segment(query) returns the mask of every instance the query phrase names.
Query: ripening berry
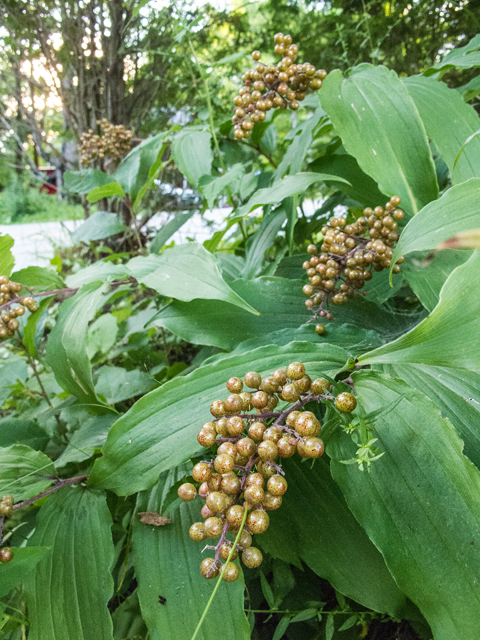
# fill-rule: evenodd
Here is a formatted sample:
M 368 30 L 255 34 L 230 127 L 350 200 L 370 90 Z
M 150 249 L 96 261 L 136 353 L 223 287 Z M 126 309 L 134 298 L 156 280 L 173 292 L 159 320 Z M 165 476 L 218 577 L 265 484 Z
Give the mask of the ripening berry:
M 9 562 L 13 559 L 14 555 L 13 550 L 9 547 L 3 547 L 0 551 L 0 562 L 3 563 L 7 563 Z
M 272 476 L 276 474 L 276 469 L 267 461 L 260 461 L 257 465 L 257 472 L 263 476 L 265 478 L 267 478 Z
M 236 414 L 241 413 L 243 404 L 241 397 L 237 394 L 230 394 L 225 401 L 225 406 L 227 413 L 232 414 Z
M 215 458 L 214 465 L 215 470 L 219 473 L 224 474 L 229 472 L 233 470 L 235 463 L 234 458 L 227 454 L 220 454 Z
M 228 432 L 231 437 L 236 437 L 241 435 L 245 428 L 245 423 L 243 419 L 238 416 L 234 416 L 230 418 L 229 417 L 227 425 Z
M 287 380 L 286 372 L 284 370 L 278 369 L 272 374 L 272 377 L 276 379 L 278 381 L 279 385 L 283 385 L 286 384 Z
M 271 494 L 271 493 L 267 491 L 264 498 L 263 503 L 262 503 L 265 510 L 269 511 L 270 510 L 276 510 L 281 506 L 282 502 L 282 496 L 275 496 Z
M 246 525 L 252 534 L 260 534 L 264 532 L 268 529 L 269 523 L 269 518 L 268 514 L 264 511 L 258 510 L 254 510 L 249 513 L 246 520 Z
M 288 485 L 286 480 L 283 476 L 279 475 L 274 475 L 268 479 L 267 484 L 267 490 L 273 495 L 278 496 L 282 496 L 286 492 Z
M 252 410 L 252 394 L 248 392 L 243 392 L 239 394 L 242 402 L 242 410 L 243 412 L 247 412 Z
M 207 482 L 203 482 L 200 486 L 198 491 L 198 495 L 203 498 L 206 498 L 209 492 L 209 490 Z
M 195 498 L 196 494 L 196 489 L 194 485 L 190 483 L 184 483 L 179 487 L 177 492 L 180 499 L 185 502 L 190 502 Z
M 227 382 L 226 386 L 228 390 L 231 393 L 238 394 L 242 391 L 243 387 L 243 383 L 241 379 L 237 377 L 231 377 Z
M 276 443 L 279 441 L 283 434 L 283 432 L 277 427 L 270 427 L 265 430 L 265 431 L 263 435 L 263 439 L 264 441 L 269 440 Z
M 230 472 L 229 474 L 222 476 L 221 487 L 221 491 L 228 496 L 237 495 L 240 491 L 240 480 L 234 472 Z
M 318 335 L 323 335 L 325 332 L 325 328 L 323 324 L 318 324 L 315 326 L 315 330 Z
M 258 445 L 257 452 L 258 455 L 262 461 L 273 461 L 278 453 L 278 449 L 276 443 L 270 440 L 265 440 L 267 441 L 263 441 Z
M 242 456 L 249 458 L 256 452 L 257 446 L 252 438 L 241 438 L 236 444 L 236 448 L 238 453 Z
M 288 414 L 288 415 L 286 419 L 286 424 L 291 427 L 295 428 L 296 421 L 301 414 L 301 412 L 297 411 L 293 411 Z
M 206 481 L 211 477 L 212 473 L 211 467 L 208 463 L 204 463 L 200 462 L 202 463 L 197 463 L 194 467 L 192 471 L 192 476 L 195 481 L 202 483 Z
M 271 394 L 277 391 L 279 387 L 279 382 L 272 376 L 270 376 L 263 379 L 260 386 L 260 390 L 264 391 L 268 394 Z
M 250 388 L 254 388 L 258 389 L 261 383 L 262 379 L 262 378 L 260 374 L 255 372 L 248 372 L 244 377 L 245 385 Z
M 286 384 L 282 390 L 282 399 L 288 402 L 293 403 L 299 400 L 300 396 L 300 392 L 298 388 L 293 384 Z
M 228 562 L 224 570 L 222 575 L 222 579 L 227 582 L 233 582 L 237 580 L 239 576 L 239 570 L 237 566 L 234 562 Z
M 227 506 L 224 492 L 218 491 L 214 491 L 210 492 L 206 499 L 206 505 L 213 513 L 217 513 L 222 511 Z
M 221 519 L 217 517 L 213 516 L 206 519 L 204 525 L 206 537 L 213 538 L 218 537 L 221 533 L 223 529 L 223 523 Z
M 219 570 L 215 563 L 215 558 L 205 558 L 201 563 L 200 567 L 200 571 L 202 576 L 208 579 L 213 579 L 219 575 Z
M 317 458 L 324 454 L 324 445 L 323 441 L 316 437 L 311 436 L 304 439 L 303 443 L 298 442 L 297 449 L 301 456 L 307 458 Z
M 269 397 L 267 393 L 263 391 L 256 391 L 252 396 L 252 404 L 254 408 L 259 409 L 263 409 L 267 406 L 269 399 Z
M 13 506 L 2 501 L 0 501 L 0 516 L 6 517 L 10 517 L 10 514 L 11 516 L 13 510 Z
M 300 436 L 305 437 L 315 435 L 319 429 L 320 424 L 313 413 L 307 411 L 300 415 L 296 422 L 295 429 Z
M 211 405 L 210 407 L 210 411 L 213 416 L 217 418 L 220 418 L 226 415 L 226 409 L 225 404 L 223 401 L 219 400 L 215 400 Z
M 298 388 L 300 392 L 305 393 L 309 391 L 311 386 L 312 381 L 310 377 L 308 375 L 304 375 L 299 379 L 295 382 L 295 386 Z
M 205 519 L 207 519 L 214 516 L 213 512 L 210 511 L 206 505 L 204 505 L 201 510 L 201 516 Z
M 189 534 L 191 539 L 195 541 L 203 541 L 207 536 L 205 530 L 205 525 L 201 521 L 196 523 L 192 524 L 189 530 Z
M 243 519 L 244 513 L 244 509 L 239 505 L 233 505 L 227 509 L 226 514 L 227 521 L 232 529 L 238 529 L 241 525 Z
M 249 504 L 254 505 L 261 503 L 263 501 L 265 494 L 263 488 L 257 485 L 251 485 L 245 489 L 244 494 L 244 498 Z
M 251 546 L 244 551 L 243 550 L 242 557 L 242 562 L 249 568 L 256 568 L 260 566 L 263 560 L 262 554 L 258 548 L 252 547 Z
M 350 413 L 356 408 L 357 402 L 355 398 L 352 394 L 346 392 L 342 392 L 336 397 L 335 401 L 335 405 L 338 410 L 345 413 Z
M 224 543 L 223 543 L 220 548 L 220 557 L 225 561 L 227 561 L 231 551 L 233 545 L 228 541 Z M 233 562 L 238 556 L 238 551 L 234 550 L 232 554 L 231 559 Z
M 247 478 L 245 484 L 246 487 L 255 486 L 257 486 L 263 489 L 264 485 L 264 477 L 259 473 L 251 473 Z
M 257 441 L 261 440 L 266 429 L 265 425 L 263 423 L 256 421 L 249 426 L 248 433 L 249 437 L 253 440 Z
M 238 541 L 238 547 L 239 545 L 242 549 L 246 549 L 250 547 L 252 543 L 252 535 L 245 530 L 242 530 L 240 537 Z
M 213 424 L 216 431 L 216 433 L 222 437 L 224 437 L 228 435 L 228 419 L 226 418 L 221 418 L 215 423 L 210 423 Z
M 319 395 L 328 393 L 330 389 L 330 384 L 327 379 L 322 378 L 318 378 L 313 381 L 310 390 L 314 395 Z
M 285 435 L 278 441 L 277 446 L 278 452 L 278 456 L 282 458 L 286 458 L 290 457 L 294 455 L 296 451 L 296 442 L 295 438 L 291 437 L 292 436 Z

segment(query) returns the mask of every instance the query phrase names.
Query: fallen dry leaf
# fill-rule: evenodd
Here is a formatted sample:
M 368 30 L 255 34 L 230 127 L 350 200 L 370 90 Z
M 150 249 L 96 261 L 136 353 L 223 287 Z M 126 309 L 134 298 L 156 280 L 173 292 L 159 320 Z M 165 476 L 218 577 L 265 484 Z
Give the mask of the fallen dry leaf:
M 141 516 L 140 521 L 141 522 L 148 525 L 161 526 L 171 523 L 170 519 L 154 512 L 138 512 L 138 515 Z

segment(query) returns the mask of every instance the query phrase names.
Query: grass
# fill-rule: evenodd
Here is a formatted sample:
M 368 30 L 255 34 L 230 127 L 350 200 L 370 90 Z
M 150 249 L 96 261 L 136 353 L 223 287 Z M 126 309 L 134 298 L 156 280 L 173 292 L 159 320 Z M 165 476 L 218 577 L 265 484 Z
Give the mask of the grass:
M 0 194 L 0 224 L 5 225 L 11 224 L 30 223 L 84 219 L 84 212 L 82 206 L 78 204 L 70 204 L 67 200 L 59 201 L 56 195 L 41 193 L 34 187 L 13 181 Z

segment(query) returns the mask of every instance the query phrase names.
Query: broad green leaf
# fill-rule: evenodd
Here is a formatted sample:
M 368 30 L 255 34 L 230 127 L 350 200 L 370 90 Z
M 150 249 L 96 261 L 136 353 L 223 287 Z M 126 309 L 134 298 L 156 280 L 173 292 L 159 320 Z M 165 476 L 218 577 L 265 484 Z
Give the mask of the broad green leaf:
M 343 465 L 340 461 L 354 457 L 356 446 L 347 434 L 340 432 L 338 438 L 326 447 L 332 457 L 331 470 L 353 513 L 382 554 L 398 586 L 419 608 L 431 626 L 435 640 L 450 640 L 454 638 L 478 640 L 478 613 L 480 605 L 480 584 L 478 578 L 480 527 L 480 473 L 462 453 L 463 444 L 449 421 L 440 417 L 437 407 L 425 396 L 403 383 L 371 371 L 353 373 L 357 398 L 367 413 L 388 405 L 403 397 L 395 407 L 375 420 L 376 444 L 385 454 L 373 463 L 368 471 L 362 471 L 355 465 Z
M 442 197 L 426 206 L 414 219 L 410 220 L 402 232 L 392 257 L 392 266 L 401 255 L 416 251 L 434 249 L 443 241 L 454 236 L 460 231 L 474 229 L 480 227 L 480 178 L 471 178 L 465 182 L 448 189 Z
M 381 192 L 388 196 L 399 195 L 402 200 L 402 206 L 409 214 L 415 214 L 425 205 L 438 197 L 438 188 L 434 165 L 424 127 L 413 101 L 397 74 L 383 66 L 374 67 L 368 64 L 361 64 L 351 70 L 346 79 L 340 71 L 333 71 L 327 76 L 322 89 L 322 105 L 328 114 L 348 153 L 356 158 L 362 170 L 376 181 Z
M 171 150 L 172 156 L 179 170 L 185 175 L 192 186 L 196 187 L 200 178 L 204 175 L 210 175 L 213 159 L 213 155 L 211 145 L 211 134 L 207 131 L 185 129 L 176 135 L 173 141 Z
M 117 319 L 111 314 L 106 313 L 101 315 L 98 319 L 94 321 L 88 329 L 88 334 L 86 348 L 87 355 L 91 359 L 96 353 L 100 352 L 104 354 L 109 352 L 116 342 L 117 339 L 118 327 Z
M 462 96 L 465 102 L 470 102 L 480 94 L 480 75 L 478 75 L 464 85 L 456 88 L 456 89 Z
M 18 380 L 25 381 L 28 374 L 26 361 L 20 358 L 14 360 L 13 358 L 6 361 L 2 364 L 0 364 L 0 409 L 12 391 L 9 387 L 15 384 Z
M 103 211 L 97 211 L 72 233 L 72 240 L 75 242 L 83 242 L 88 243 L 92 241 L 103 239 L 124 231 L 127 229 L 116 214 Z
M 243 276 L 248 279 L 254 277 L 261 267 L 263 262 L 265 251 L 271 247 L 286 219 L 286 214 L 283 207 L 279 210 L 264 216 L 258 230 L 253 237 L 251 237 L 247 243 L 246 250 L 246 258 Z
M 310 376 L 339 371 L 348 357 L 347 351 L 328 345 L 319 346 L 306 343 L 293 343 L 283 347 L 265 347 L 201 367 L 186 376 L 175 378 L 143 397 L 112 427 L 103 450 L 103 457 L 96 461 L 90 480 L 90 484 L 112 489 L 121 496 L 152 487 L 161 472 L 176 466 L 188 458 L 198 447 L 196 436 L 202 424 L 210 419 L 209 407 L 212 401 L 225 394 L 225 383 L 233 375 L 242 376 L 253 367 L 263 374 L 297 360 L 303 361 Z
M 349 197 L 364 205 L 373 207 L 384 203 L 388 198 L 381 193 L 375 181 L 361 169 L 356 159 L 352 156 L 345 153 L 336 153 L 314 160 L 308 167 L 309 171 L 327 172 L 345 179 L 348 183 L 333 180 L 327 182 L 328 185 L 331 181 L 336 188 L 343 192 Z
M 133 210 L 137 211 L 146 192 L 154 185 L 154 181 L 162 170 L 168 165 L 170 161 L 162 162 L 162 158 L 169 145 L 169 141 L 163 143 L 158 150 L 156 159 L 154 161 L 156 148 L 152 149 L 148 147 L 142 149 L 140 163 L 140 170 L 138 174 L 134 191 L 132 195 L 133 199 Z
M 12 495 L 15 502 L 25 500 L 36 495 L 52 484 L 55 477 L 55 471 L 52 461 L 43 453 L 23 444 L 16 444 L 0 449 L 0 493 Z
M 384 365 L 385 372 L 395 378 L 399 378 L 429 397 L 441 411 L 442 415 L 448 417 L 458 432 L 465 444 L 464 452 L 479 469 L 480 467 L 480 431 L 478 427 L 480 420 L 480 374 L 475 372 L 418 364 L 410 365 Z
M 11 249 L 14 245 L 14 241 L 12 237 L 8 235 L 0 236 L 0 274 L 3 275 L 9 276 L 14 265 L 15 261 Z
M 314 465 L 302 463 L 300 457 L 296 455 L 290 459 L 281 461 L 288 487 L 280 509 L 269 513 L 271 521 L 269 529 L 258 538 L 258 544 L 268 552 L 276 556 L 278 546 L 274 537 L 284 531 L 293 530 L 294 534 L 290 544 L 306 565 L 321 577 L 327 579 L 335 589 L 364 606 L 392 615 L 401 615 L 401 610 L 405 603 L 405 597 L 397 587 L 385 564 L 383 557 L 372 543 L 349 509 L 339 488 L 331 477 L 328 461 L 319 458 Z M 269 539 L 272 534 L 274 543 Z
M 13 281 L 18 282 L 29 287 L 34 287 L 36 292 L 40 292 L 57 289 L 62 289 L 65 285 L 63 279 L 54 271 L 50 269 L 34 266 L 35 267 L 30 267 L 14 272 L 11 277 Z
M 221 253 L 216 253 L 215 256 L 217 263 L 222 274 L 225 278 L 234 279 L 241 277 L 245 264 L 245 260 L 243 256 L 238 256 L 233 254 Z
M 93 383 L 91 365 L 86 350 L 86 341 L 88 324 L 105 301 L 104 293 L 107 287 L 97 281 L 82 287 L 76 294 L 61 305 L 57 322 L 48 337 L 46 351 L 46 360 L 53 370 L 58 383 L 62 388 L 78 398 L 82 403 L 95 404 L 99 402 L 96 396 Z
M 95 387 L 97 393 L 105 397 L 108 402 L 112 404 L 147 393 L 156 385 L 156 381 L 146 372 L 135 369 L 128 371 L 122 367 L 108 366 L 103 366 L 98 371 L 98 378 Z
M 49 551 L 49 547 L 22 547 L 14 549 L 14 559 L 8 563 L 0 563 L 0 598 L 6 596 L 13 588 L 17 587 L 36 566 Z
M 291 621 L 290 617 L 286 616 L 284 616 L 280 621 L 277 626 L 272 640 L 280 640 L 283 638 L 286 631 L 289 626 Z
M 303 193 L 309 187 L 316 182 L 320 182 L 330 180 L 334 180 L 342 182 L 347 182 L 341 178 L 326 174 L 307 172 L 292 174 L 278 180 L 270 187 L 264 188 L 259 190 L 252 196 L 248 202 L 237 210 L 237 216 L 246 215 L 254 209 L 264 205 L 279 203 L 286 198 Z
M 56 468 L 60 468 L 71 462 L 75 462 L 79 463 L 92 458 L 95 453 L 102 448 L 105 442 L 109 431 L 115 420 L 115 416 L 111 414 L 100 416 L 92 416 L 74 432 L 69 438 L 69 442 L 62 454 L 54 463 Z
M 42 450 L 49 440 L 49 436 L 45 430 L 32 420 L 21 418 L 7 418 L 0 420 L 0 447 L 8 447 L 14 444 L 20 444 L 27 445 L 33 449 L 38 450 Z
M 480 341 L 475 339 L 480 329 L 480 296 L 472 295 L 471 284 L 477 281 L 480 268 L 480 252 L 476 251 L 467 262 L 455 269 L 447 279 L 440 293 L 439 302 L 431 314 L 416 327 L 396 340 L 359 357 L 359 364 L 388 363 L 415 363 L 475 370 L 480 369 Z
M 162 248 L 175 232 L 177 231 L 194 215 L 195 211 L 182 212 L 177 212 L 171 220 L 160 229 L 154 238 L 150 246 L 150 253 L 160 253 Z
M 114 178 L 106 173 L 97 169 L 88 168 L 77 171 L 66 171 L 63 176 L 65 189 L 72 193 L 87 194 L 97 187 L 101 187 L 114 181 Z
M 200 619 L 217 580 L 206 580 L 201 576 L 199 567 L 203 557 L 212 556 L 211 552 L 201 555 L 203 544 L 192 541 L 188 534 L 190 526 L 200 519 L 200 504 L 195 500 L 193 503 L 182 503 L 173 515 L 172 523 L 157 527 L 141 523 L 139 517 L 135 516 L 133 531 L 133 562 L 138 583 L 138 593 L 143 617 L 147 625 L 151 640 L 190 640 Z M 250 636 L 250 630 L 244 611 L 244 583 L 242 577 L 233 584 L 222 583 L 215 597 L 196 640 L 209 640 L 220 636 L 237 640 L 247 640 Z M 139 495 L 135 512 L 147 512 L 162 513 L 162 504 L 169 487 L 186 473 L 182 468 L 162 475 L 154 488 Z M 159 604 L 159 597 L 167 599 L 164 605 Z
M 230 168 L 225 174 L 217 177 L 205 176 L 199 183 L 199 188 L 206 200 L 209 208 L 213 208 L 217 197 L 223 193 L 227 194 L 227 188 L 230 189 L 231 193 L 235 193 L 238 191 L 242 177 L 245 173 L 245 166 L 241 163 L 237 163 Z
M 424 72 L 425 75 L 430 75 L 435 73 L 438 71 L 446 72 L 450 67 L 456 67 L 459 69 L 469 69 L 480 66 L 480 34 L 478 34 L 472 38 L 467 45 L 454 49 L 444 56 L 442 60 L 431 67 Z
M 422 304 L 431 312 L 438 303 L 441 289 L 448 277 L 454 269 L 462 264 L 471 257 L 471 252 L 463 250 L 446 250 L 436 253 L 432 260 L 431 256 L 422 259 L 413 257 L 405 261 L 402 266 L 402 274 L 407 281 Z
M 480 119 L 473 107 L 465 103 L 463 99 L 455 89 L 450 89 L 445 83 L 420 76 L 413 76 L 404 80 L 407 90 L 413 99 L 423 121 L 428 136 L 434 143 L 443 159 L 449 167 L 453 184 L 461 183 L 473 177 L 480 177 L 480 139 L 476 138 L 466 145 L 461 154 L 458 155 L 467 138 L 480 128 Z
M 202 246 L 195 243 L 189 243 L 185 245 L 179 245 L 167 250 L 160 256 L 152 255 L 134 258 L 128 262 L 128 267 L 133 276 L 144 285 L 152 288 L 162 295 L 185 301 L 199 298 L 213 300 L 222 300 L 242 308 L 251 313 L 258 315 L 257 311 L 232 290 L 222 277 L 214 257 Z
M 308 118 L 303 121 L 287 134 L 284 140 L 292 140 L 274 174 L 274 180 L 281 179 L 286 173 L 294 175 L 301 171 L 303 162 L 306 156 L 313 139 L 313 131 L 324 117 L 324 123 L 328 121 L 322 108 L 320 107 Z
M 104 198 L 108 198 L 114 196 L 125 196 L 125 193 L 121 185 L 117 182 L 110 182 L 110 183 L 94 188 L 87 196 L 87 200 L 91 203 L 95 203 L 99 200 Z
M 104 282 L 108 281 L 121 280 L 130 277 L 130 273 L 126 265 L 120 264 L 113 264 L 112 262 L 100 260 L 80 270 L 66 278 L 66 284 L 70 287 L 80 287 L 86 284 L 98 281 Z
M 384 270 L 374 274 L 374 277 L 369 281 L 365 282 L 362 292 L 366 292 L 366 296 L 368 301 L 377 305 L 382 304 L 395 295 L 396 295 L 401 288 L 403 283 L 403 272 L 399 275 L 393 275 L 393 286 L 390 285 L 388 270 Z
M 220 301 L 213 303 L 201 300 L 186 303 L 174 301 L 158 313 L 152 321 L 156 325 L 163 326 L 189 342 L 220 347 L 233 350 L 240 341 L 261 336 L 269 336 L 271 332 L 283 329 L 297 329 L 310 320 L 312 315 L 305 307 L 305 296 L 302 290 L 304 281 L 273 277 L 263 277 L 250 280 L 239 279 L 228 284 L 245 300 L 255 306 L 260 313 L 257 318 L 226 303 Z M 396 314 L 367 301 L 362 297 L 334 309 L 334 322 L 340 324 L 344 322 L 355 324 L 389 337 L 404 332 L 420 319 L 404 314 Z
M 37 528 L 29 543 L 33 546 L 50 546 L 51 551 L 25 579 L 26 602 L 29 614 L 29 640 L 112 640 L 112 624 L 107 604 L 113 593 L 113 580 L 109 572 L 114 560 L 114 549 L 111 532 L 112 520 L 103 492 L 89 490 L 80 486 L 64 488 L 49 498 L 37 517 Z

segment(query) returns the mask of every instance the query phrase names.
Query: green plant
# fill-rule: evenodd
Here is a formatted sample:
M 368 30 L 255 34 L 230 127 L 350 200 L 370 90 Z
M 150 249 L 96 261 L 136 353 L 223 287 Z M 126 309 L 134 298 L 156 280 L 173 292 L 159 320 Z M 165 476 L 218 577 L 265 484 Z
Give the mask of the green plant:
M 478 640 L 478 534 L 480 527 L 480 441 L 477 427 L 480 402 L 480 299 L 474 286 L 480 265 L 479 252 L 437 249 L 451 237 L 480 226 L 480 147 L 478 114 L 431 71 L 403 80 L 383 66 L 359 65 L 345 74 L 333 70 L 323 82 L 321 97 L 311 95 L 294 115 L 278 109 L 254 127 L 249 139 L 236 142 L 230 122 L 214 131 L 202 123 L 156 135 L 129 153 L 105 185 L 95 170 L 69 176 L 72 184 L 96 197 L 130 203 L 136 218 L 167 152 L 210 208 L 227 195 L 234 206 L 220 229 L 203 243 L 174 244 L 170 237 L 185 221 L 182 213 L 139 254 L 113 253 L 69 273 L 33 267 L 12 273 L 11 238 L 0 237 L 0 273 L 23 288 L 14 295 L 33 297 L 39 309 L 19 315 L 14 335 L 1 344 L 0 492 L 15 499 L 3 526 L 3 541 L 15 557 L 0 567 L 0 591 L 6 640 L 29 638 L 165 638 L 178 640 L 218 637 L 261 640 L 416 636 L 426 640 Z M 363 282 L 367 294 L 339 306 L 328 331 L 312 330 L 301 290 L 314 276 L 301 267 L 324 242 L 382 201 L 397 207 L 400 198 L 405 215 L 386 267 Z M 79 233 L 91 243 L 109 237 L 124 226 L 114 213 L 99 216 Z M 205 534 L 220 536 L 214 555 L 199 567 L 198 553 L 190 539 L 202 541 Z M 448 65 L 478 65 L 478 58 L 449 52 Z M 246 528 L 263 531 L 253 552 Z M 18 304 L 7 290 L 1 311 Z M 401 275 L 390 278 L 403 255 Z M 253 570 L 242 571 L 237 552 Z M 449 177 L 438 187 L 444 163 Z

